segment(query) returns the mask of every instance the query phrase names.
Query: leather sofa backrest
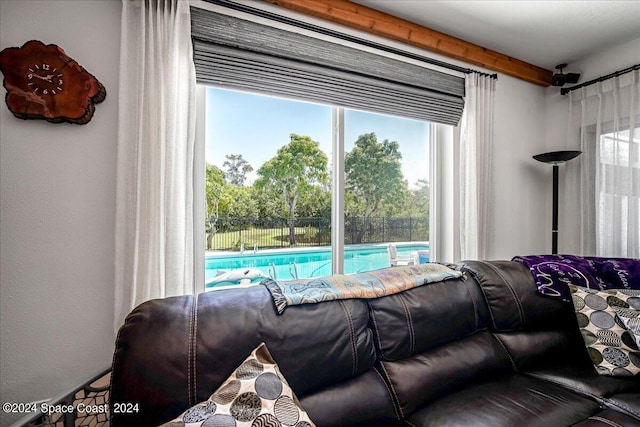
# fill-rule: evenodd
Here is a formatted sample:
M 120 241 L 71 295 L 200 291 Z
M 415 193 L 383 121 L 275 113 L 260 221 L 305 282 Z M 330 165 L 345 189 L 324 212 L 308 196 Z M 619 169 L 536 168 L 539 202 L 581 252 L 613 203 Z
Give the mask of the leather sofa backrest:
M 467 337 L 487 328 L 488 310 L 479 288 L 471 278 L 460 280 L 451 280 L 433 283 L 383 298 L 369 300 L 370 314 L 378 351 L 382 360 L 389 361 L 401 360 L 415 354 Z
M 468 275 L 463 279 L 433 283 L 394 295 L 369 301 L 376 343 L 380 356 L 380 368 L 385 374 L 393 391 L 398 410 L 404 417 L 447 392 L 479 379 L 512 372 L 514 368 L 504 347 L 488 330 L 489 312 L 481 291 L 474 279 Z
M 264 286 L 208 292 L 199 295 L 153 300 L 140 305 L 130 314 L 118 334 L 113 364 L 111 402 L 139 402 L 140 412 L 132 414 L 113 414 L 114 425 L 155 425 L 169 420 L 196 403 L 207 399 L 261 342 L 265 342 L 280 369 L 312 418 L 323 418 L 323 425 L 339 425 L 339 421 L 349 415 L 353 424 L 371 425 L 373 419 L 397 419 L 387 387 L 382 378 L 373 368 L 376 357 L 366 300 L 349 300 L 289 307 L 278 317 L 269 293 Z M 364 402 L 354 402 L 353 392 L 369 396 Z M 335 405 L 334 415 L 325 409 L 328 403 Z
M 574 318 L 571 305 L 554 298 L 539 295 L 532 275 L 528 268 L 519 262 L 505 261 L 465 261 L 462 265 L 462 270 L 473 276 L 476 281 L 480 286 L 490 311 L 491 322 L 490 326 L 492 330 L 499 332 L 522 330 L 539 330 L 558 327 L 558 320 L 568 321 Z
M 521 263 L 509 261 L 463 261 L 461 269 L 474 278 L 481 288 L 489 309 L 490 317 L 489 328 L 507 349 L 517 369 L 524 371 L 542 367 L 546 364 L 556 364 L 561 360 L 579 364 L 588 370 L 592 368 L 577 326 L 575 314 L 571 303 L 539 294 L 533 276 L 527 267 Z

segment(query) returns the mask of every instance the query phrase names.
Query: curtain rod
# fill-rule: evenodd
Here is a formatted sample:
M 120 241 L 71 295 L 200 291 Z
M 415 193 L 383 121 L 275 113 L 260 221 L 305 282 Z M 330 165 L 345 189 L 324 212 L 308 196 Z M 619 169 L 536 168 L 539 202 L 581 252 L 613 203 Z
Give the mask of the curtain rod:
M 491 74 L 468 68 L 466 68 L 435 59 L 426 57 L 379 43 L 354 36 L 284 16 L 257 8 L 237 3 L 230 0 L 204 0 L 207 2 L 232 9 L 275 21 L 336 38 L 398 55 L 465 74 L 475 73 L 497 79 L 497 74 Z
M 622 70 L 617 71 L 612 73 L 586 82 L 578 85 L 567 88 L 561 88 L 561 94 L 564 95 L 574 90 L 587 86 L 610 79 L 631 72 L 635 70 L 640 70 L 640 64 L 637 64 Z

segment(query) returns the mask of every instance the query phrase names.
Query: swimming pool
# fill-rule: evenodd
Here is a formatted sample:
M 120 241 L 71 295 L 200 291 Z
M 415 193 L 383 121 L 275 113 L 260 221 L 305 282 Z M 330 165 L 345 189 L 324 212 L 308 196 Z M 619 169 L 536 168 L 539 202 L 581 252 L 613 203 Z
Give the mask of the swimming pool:
M 211 280 L 222 273 L 239 269 L 251 269 L 252 272 L 261 273 L 265 276 L 283 280 L 324 276 L 331 274 L 331 247 L 317 247 L 313 248 L 288 249 L 238 253 L 223 253 L 205 256 L 205 281 L 207 288 L 237 284 L 225 282 L 211 284 Z M 368 245 L 350 245 L 345 247 L 344 272 L 348 274 L 382 268 L 389 266 L 389 258 L 387 250 L 387 244 L 372 244 Z M 412 252 L 429 249 L 429 242 L 411 242 L 409 243 L 395 243 L 399 258 L 409 258 Z M 262 280 L 257 277 L 250 281 L 255 282 Z

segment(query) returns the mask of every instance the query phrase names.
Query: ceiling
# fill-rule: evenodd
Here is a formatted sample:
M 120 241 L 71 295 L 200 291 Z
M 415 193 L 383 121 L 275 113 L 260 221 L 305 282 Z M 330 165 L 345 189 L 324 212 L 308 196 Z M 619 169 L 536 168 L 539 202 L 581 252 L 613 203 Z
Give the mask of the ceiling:
M 350 1 L 390 14 L 538 66 L 550 70 L 560 63 L 573 63 L 594 53 L 640 37 L 640 0 L 538 0 L 363 0 Z M 640 62 L 640 51 L 635 62 Z M 572 72 L 570 64 L 565 71 Z

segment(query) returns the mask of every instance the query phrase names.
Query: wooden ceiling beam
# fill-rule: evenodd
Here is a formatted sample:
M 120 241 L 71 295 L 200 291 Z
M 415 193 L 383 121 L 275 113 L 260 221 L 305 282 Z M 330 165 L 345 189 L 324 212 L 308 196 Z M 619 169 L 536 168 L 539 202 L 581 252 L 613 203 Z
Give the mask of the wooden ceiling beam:
M 401 42 L 488 69 L 518 78 L 534 84 L 547 87 L 551 85 L 552 71 L 547 70 L 523 61 L 428 28 L 400 18 L 345 0 L 262 0 L 284 8 L 380 36 Z

